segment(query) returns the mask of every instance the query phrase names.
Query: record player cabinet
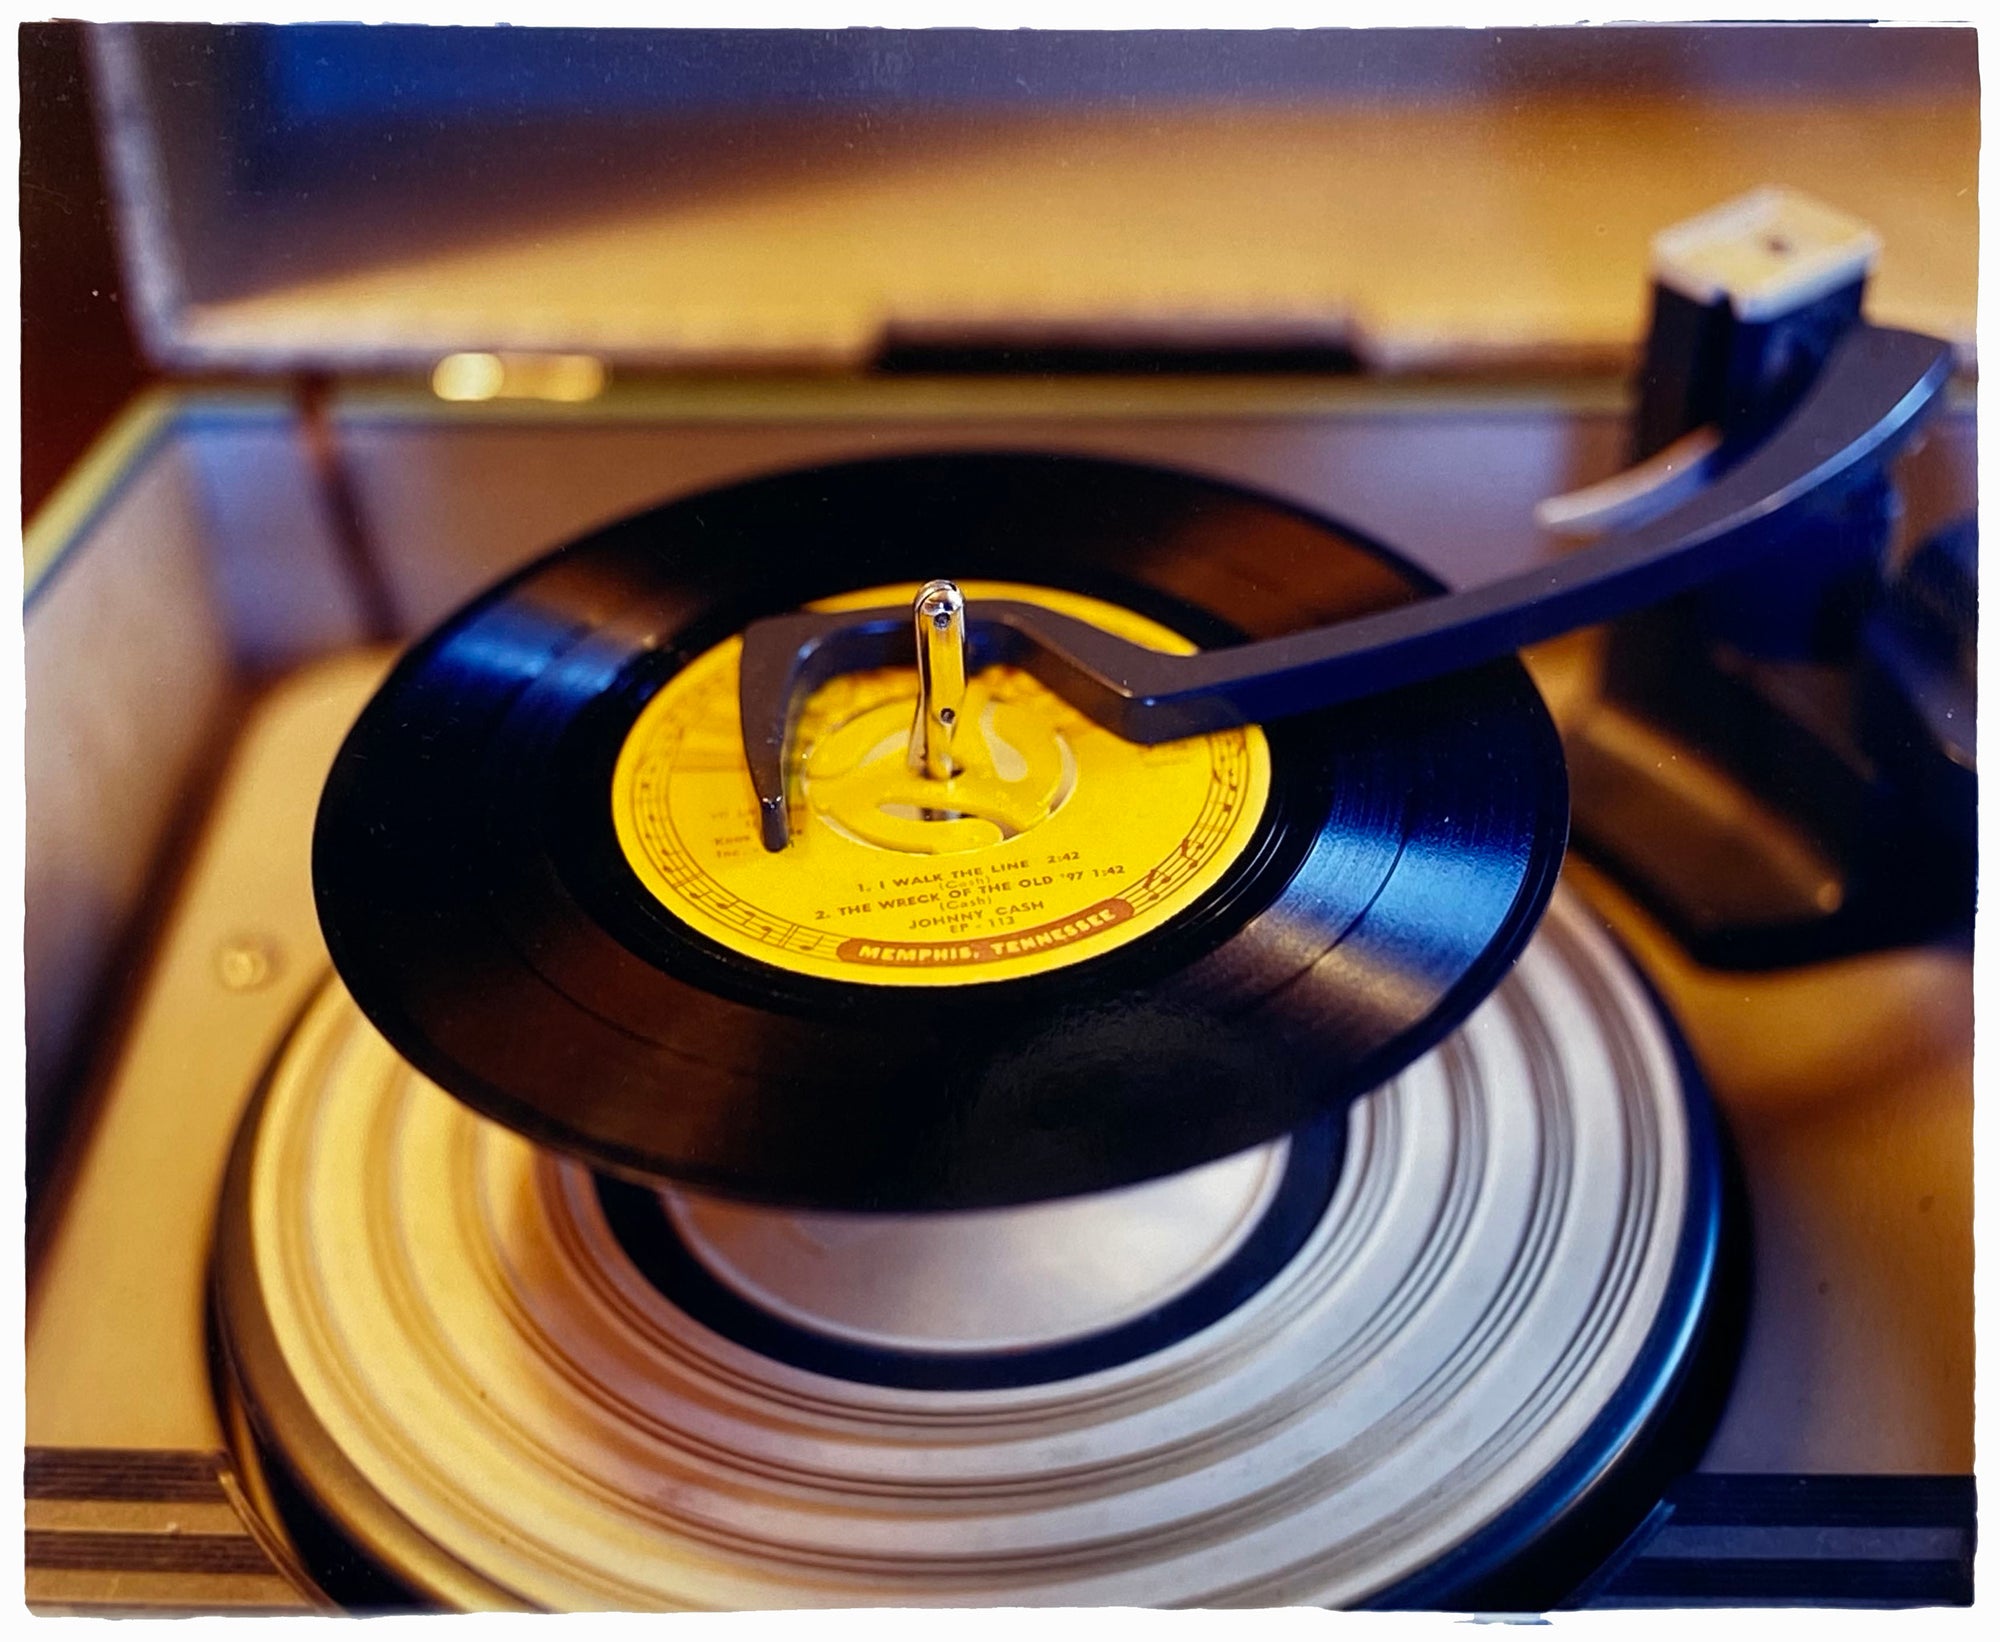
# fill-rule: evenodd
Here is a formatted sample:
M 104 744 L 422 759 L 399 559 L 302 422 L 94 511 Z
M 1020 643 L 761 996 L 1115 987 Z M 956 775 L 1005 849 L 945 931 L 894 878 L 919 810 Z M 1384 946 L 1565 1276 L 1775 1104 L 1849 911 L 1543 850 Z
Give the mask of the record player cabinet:
M 1498 291 L 1412 290 L 1358 329 L 1340 327 L 1379 294 L 1351 264 L 1299 274 L 1284 304 L 1228 270 L 1165 281 L 1137 328 L 1153 338 L 1188 321 L 1212 343 L 1243 315 L 1290 346 L 1317 326 L 1381 365 L 1422 363 L 1424 375 L 1026 378 L 773 371 L 773 361 L 845 367 L 865 348 L 862 322 L 829 300 L 785 333 L 766 290 L 698 329 L 671 278 L 657 306 L 695 328 L 620 341 L 610 320 L 509 298 L 541 277 L 535 236 L 492 240 L 478 301 L 450 306 L 451 251 L 390 281 L 365 268 L 209 300 L 177 234 L 228 194 L 191 197 L 207 116 L 150 102 L 185 40 L 117 35 L 105 44 L 111 142 L 128 191 L 149 162 L 175 210 L 128 212 L 152 347 L 177 366 L 402 368 L 472 348 L 726 364 L 694 378 L 641 373 L 577 404 L 508 396 L 468 405 L 380 374 L 301 392 L 295 382 L 166 389 L 133 406 L 30 529 L 26 618 L 28 1114 L 36 1168 L 27 1314 L 28 1598 L 43 1607 L 290 1606 L 299 1600 L 261 1551 L 221 1549 L 210 1568 L 121 1566 L 101 1542 L 170 1500 L 196 1533 L 235 1543 L 225 1431 L 212 1394 L 203 1298 L 212 1208 L 234 1119 L 326 962 L 313 921 L 303 839 L 341 721 L 392 651 L 500 573 L 585 528 L 652 502 L 756 471 L 853 454 L 1004 446 L 1124 455 L 1235 478 L 1362 525 L 1455 584 L 1485 579 L 1552 551 L 1530 522 L 1535 501 L 1622 465 L 1627 395 L 1611 365 L 1638 324 L 1643 259 L 1607 253 L 1589 223 L 1587 168 L 1558 181 L 1528 162 L 1488 177 L 1538 225 L 1505 243 L 1524 268 L 1573 257 L 1578 274 Z M 1750 1189 L 1756 1275 L 1742 1369 L 1703 1472 L 1958 1477 L 1971 1473 L 1971 956 L 1962 946 L 1905 949 L 1755 976 L 1698 969 L 1602 875 L 1580 862 L 1571 874 L 1635 951 L 1686 1031 L 1733 1133 Z M 1905 190 L 1888 162 L 1840 179 L 1892 247 L 1920 247 L 1877 292 L 1880 317 L 1948 330 L 1969 328 L 1969 211 L 1951 203 L 1964 140 Z M 1042 291 L 1041 336 L 1143 305 L 1111 235 L 1070 272 L 987 292 L 912 275 L 896 324 L 907 339 L 1021 333 L 1021 290 Z M 1630 188 L 1620 215 L 1655 227 L 1802 156 L 1741 102 L 1714 114 L 1704 164 Z M 1904 469 L 1911 534 L 1973 507 L 1970 394 L 1959 394 Z M 1589 702 L 1596 649 L 1585 634 L 1529 658 L 1560 720 Z M 1907 1530 L 1853 1551 L 1891 1564 L 1957 1556 L 1959 1543 L 1918 1511 Z M 1960 114 L 1877 102 L 1862 116 L 1916 144 Z M 885 234 L 909 229 L 895 188 L 923 197 L 934 178 L 871 179 Z M 752 220 L 713 266 L 754 259 L 793 215 Z M 87 1451 L 122 1451 L 120 1481 L 91 1471 Z M 653 255 L 651 242 L 612 235 L 603 256 Z M 1298 231 L 1288 267 L 1307 269 L 1318 230 Z M 1362 183 L 1389 189 L 1395 165 L 1378 153 Z M 1549 221 L 1548 195 L 1568 189 L 1570 215 Z M 1272 130 L 1230 139 L 1272 153 Z

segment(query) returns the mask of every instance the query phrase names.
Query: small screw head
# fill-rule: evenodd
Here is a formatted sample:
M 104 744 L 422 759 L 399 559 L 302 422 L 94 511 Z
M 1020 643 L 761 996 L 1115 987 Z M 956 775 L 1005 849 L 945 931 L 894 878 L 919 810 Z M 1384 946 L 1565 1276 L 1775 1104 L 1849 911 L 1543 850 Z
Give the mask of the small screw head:
M 281 966 L 277 944 L 267 936 L 260 934 L 246 934 L 226 940 L 217 950 L 214 961 L 217 978 L 225 989 L 234 992 L 249 992 L 263 987 L 276 977 Z

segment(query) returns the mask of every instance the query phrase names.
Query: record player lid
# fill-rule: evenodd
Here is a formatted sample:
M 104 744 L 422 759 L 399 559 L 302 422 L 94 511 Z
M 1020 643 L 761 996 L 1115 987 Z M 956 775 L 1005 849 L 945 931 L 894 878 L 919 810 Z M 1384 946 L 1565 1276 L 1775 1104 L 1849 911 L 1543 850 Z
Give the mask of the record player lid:
M 1079 350 L 1100 360 L 1173 353 L 1391 369 L 1624 367 L 1645 295 L 1631 276 L 1656 228 L 1760 183 L 1783 182 L 1875 226 L 1888 246 L 1872 295 L 1876 318 L 1971 343 L 1976 269 L 1977 84 L 1971 29 L 1745 28 L 1062 32 L 461 29 L 140 25 L 95 30 L 99 103 L 142 343 L 168 369 L 427 370 L 451 352 L 510 351 L 642 366 L 847 367 L 895 354 L 912 364 Z

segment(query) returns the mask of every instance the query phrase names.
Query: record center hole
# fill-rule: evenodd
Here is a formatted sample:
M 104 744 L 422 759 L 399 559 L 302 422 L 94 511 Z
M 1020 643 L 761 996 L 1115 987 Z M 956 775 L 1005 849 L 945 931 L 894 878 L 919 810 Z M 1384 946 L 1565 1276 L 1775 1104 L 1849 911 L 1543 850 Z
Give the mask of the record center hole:
M 850 840 L 902 854 L 955 854 L 1011 841 L 1055 814 L 1076 787 L 1076 758 L 1043 699 L 1043 687 L 1014 678 L 1012 669 L 994 668 L 972 682 L 962 709 L 939 711 L 940 722 L 958 726 L 952 777 L 940 783 L 908 769 L 907 748 L 917 701 L 913 669 L 898 670 L 892 690 L 841 714 L 817 731 L 803 764 L 805 804 L 820 822 Z

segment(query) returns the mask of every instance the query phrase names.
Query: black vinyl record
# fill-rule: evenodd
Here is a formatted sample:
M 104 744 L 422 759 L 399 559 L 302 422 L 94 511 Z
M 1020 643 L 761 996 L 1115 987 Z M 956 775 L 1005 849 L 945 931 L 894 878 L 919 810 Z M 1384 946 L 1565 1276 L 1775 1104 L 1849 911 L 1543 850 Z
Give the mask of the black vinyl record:
M 878 986 L 789 972 L 704 937 L 639 881 L 613 833 L 611 773 L 640 710 L 681 668 L 751 620 L 850 590 L 943 577 L 1001 579 L 1090 593 L 1215 647 L 1369 613 L 1438 591 L 1427 575 L 1356 533 L 1243 489 L 1182 473 L 1086 458 L 996 454 L 904 457 L 782 473 L 684 499 L 606 528 L 533 564 L 448 619 L 401 661 L 350 733 L 324 789 L 312 860 L 320 918 L 337 969 L 363 1010 L 400 1053 L 449 1092 L 513 1128 L 627 1177 L 672 1179 L 764 1201 L 881 1210 L 985 1206 L 1093 1191 L 1177 1171 L 1285 1134 L 1392 1075 L 1451 1029 L 1503 975 L 1542 912 L 1566 843 L 1567 785 L 1554 727 L 1525 671 L 1512 660 L 1269 726 L 1270 796 L 1253 838 L 1197 901 L 1137 940 L 1045 973 L 963 986 Z

